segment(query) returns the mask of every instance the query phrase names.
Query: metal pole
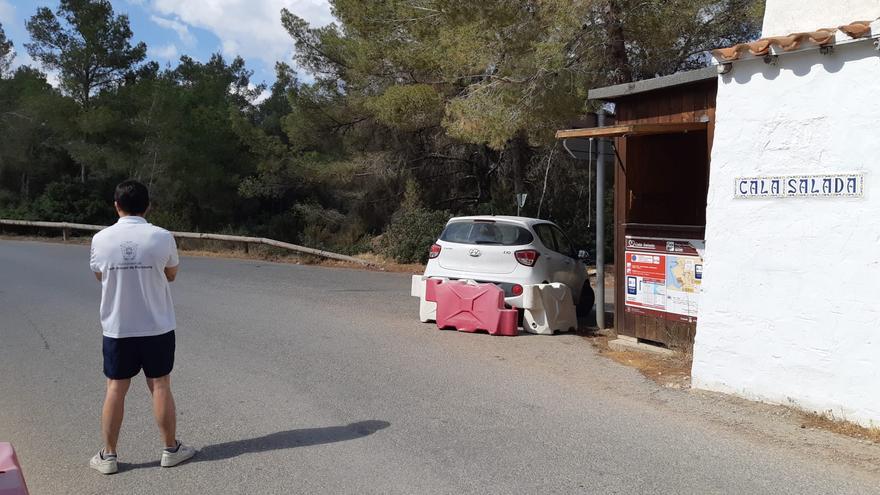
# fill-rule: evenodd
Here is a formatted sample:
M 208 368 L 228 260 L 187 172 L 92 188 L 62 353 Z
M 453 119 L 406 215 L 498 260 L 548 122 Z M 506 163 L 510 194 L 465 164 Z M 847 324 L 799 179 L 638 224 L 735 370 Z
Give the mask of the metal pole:
M 599 138 L 598 153 L 596 161 L 596 273 L 597 280 L 596 301 L 596 322 L 599 329 L 605 329 L 605 282 L 604 249 L 605 239 L 604 228 L 604 195 L 605 167 L 607 158 L 610 154 L 608 148 L 608 139 Z M 600 128 L 606 125 L 605 110 L 599 110 L 597 123 Z

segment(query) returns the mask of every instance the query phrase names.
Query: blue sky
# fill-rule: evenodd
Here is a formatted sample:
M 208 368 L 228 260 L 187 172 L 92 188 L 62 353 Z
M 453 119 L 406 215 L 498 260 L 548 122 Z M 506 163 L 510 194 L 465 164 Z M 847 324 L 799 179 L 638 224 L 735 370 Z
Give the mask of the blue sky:
M 240 54 L 254 73 L 253 82 L 271 82 L 274 78 L 274 64 L 278 59 L 292 63 L 293 42 L 280 24 L 280 10 L 285 7 L 315 25 L 324 25 L 333 21 L 327 0 L 111 0 L 116 13 L 128 13 L 135 40 L 146 42 L 149 48 L 149 58 L 158 61 L 163 67 L 167 64 L 174 66 L 181 55 L 185 54 L 204 62 L 213 53 L 219 52 L 229 59 Z M 58 1 L 0 0 L 0 20 L 7 35 L 16 45 L 18 64 L 31 63 L 23 44 L 29 40 L 24 22 L 41 6 L 57 8 Z

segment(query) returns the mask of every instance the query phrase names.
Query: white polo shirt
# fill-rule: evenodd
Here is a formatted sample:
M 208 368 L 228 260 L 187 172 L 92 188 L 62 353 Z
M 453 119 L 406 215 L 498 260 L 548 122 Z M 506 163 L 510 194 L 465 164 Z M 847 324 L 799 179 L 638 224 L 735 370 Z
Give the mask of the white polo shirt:
M 92 239 L 90 265 L 92 271 L 102 273 L 102 296 L 100 308 L 100 316 L 104 336 L 115 338 L 150 336 L 159 335 L 175 329 L 176 323 L 170 287 L 164 272 L 164 268 L 178 266 L 179 260 L 175 240 L 171 233 L 147 222 L 143 217 L 128 216 L 119 218 L 117 223 L 97 233 Z

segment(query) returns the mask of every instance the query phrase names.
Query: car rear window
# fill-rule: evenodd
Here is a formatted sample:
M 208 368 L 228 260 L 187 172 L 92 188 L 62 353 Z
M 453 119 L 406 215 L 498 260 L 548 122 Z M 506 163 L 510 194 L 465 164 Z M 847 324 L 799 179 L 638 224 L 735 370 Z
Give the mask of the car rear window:
M 551 250 L 556 251 L 557 249 L 556 242 L 554 238 L 551 224 L 538 224 L 533 227 L 539 238 L 544 245 Z
M 478 244 L 512 246 L 525 245 L 533 242 L 533 236 L 527 229 L 515 225 L 495 222 L 464 221 L 449 224 L 441 235 L 440 239 L 447 242 L 467 244 Z
M 570 242 L 563 232 L 557 226 L 550 224 L 538 224 L 533 227 L 542 243 L 548 248 L 552 250 L 567 256 L 573 257 L 573 250 Z

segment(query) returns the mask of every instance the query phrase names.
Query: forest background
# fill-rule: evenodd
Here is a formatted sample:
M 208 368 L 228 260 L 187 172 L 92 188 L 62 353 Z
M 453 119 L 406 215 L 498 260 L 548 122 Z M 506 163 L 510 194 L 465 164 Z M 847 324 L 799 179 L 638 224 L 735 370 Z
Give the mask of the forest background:
M 709 49 L 758 38 L 764 2 L 753 0 L 331 0 L 335 24 L 314 28 L 294 12 L 281 10 L 278 19 L 290 35 L 295 59 L 277 62 L 272 85 L 254 84 L 245 60 L 214 55 L 205 62 L 183 55 L 173 68 L 148 59 L 145 43 L 134 43 L 128 16 L 116 13 L 108 0 L 61 0 L 54 9 L 37 7 L 26 23 L 29 39 L 9 40 L 0 24 L 0 218 L 112 224 L 112 187 L 122 179 L 135 178 L 149 184 L 154 198 L 150 222 L 172 230 L 229 233 L 267 237 L 348 254 L 372 252 L 403 262 L 421 262 L 449 216 L 460 214 L 513 214 L 517 192 L 529 194 L 522 214 L 556 221 L 577 245 L 593 252 L 595 164 L 570 159 L 553 137 L 557 129 L 580 126 L 595 109 L 586 102 L 589 89 L 650 78 L 707 65 Z M 35 63 L 16 67 L 13 58 L 24 49 Z M 606 224 L 611 241 L 611 193 Z M 57 74 L 56 87 L 47 82 L 46 73 Z

